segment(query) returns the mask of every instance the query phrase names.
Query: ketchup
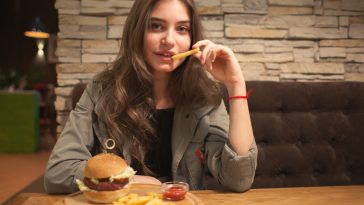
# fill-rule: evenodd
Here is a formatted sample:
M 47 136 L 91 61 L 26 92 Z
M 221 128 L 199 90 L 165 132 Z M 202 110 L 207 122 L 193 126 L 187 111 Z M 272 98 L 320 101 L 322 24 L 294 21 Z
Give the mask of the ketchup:
M 185 196 L 187 191 L 186 191 L 184 187 L 174 186 L 170 187 L 168 187 L 165 191 L 163 195 L 163 196 L 165 199 L 174 201 L 183 200 Z

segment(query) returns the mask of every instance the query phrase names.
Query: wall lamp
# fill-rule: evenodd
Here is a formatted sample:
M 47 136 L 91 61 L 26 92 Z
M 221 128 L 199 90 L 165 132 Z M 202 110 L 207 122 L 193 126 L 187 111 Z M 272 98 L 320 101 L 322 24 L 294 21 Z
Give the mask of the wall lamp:
M 30 30 L 24 32 L 24 35 L 28 37 L 34 38 L 43 39 L 49 38 L 49 33 L 47 33 L 44 25 L 41 21 L 39 17 L 36 17 L 34 22 L 31 25 Z

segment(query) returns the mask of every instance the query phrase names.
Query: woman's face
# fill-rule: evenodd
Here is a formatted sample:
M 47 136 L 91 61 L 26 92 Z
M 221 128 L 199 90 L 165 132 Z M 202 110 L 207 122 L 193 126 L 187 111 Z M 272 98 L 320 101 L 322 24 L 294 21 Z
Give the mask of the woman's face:
M 191 39 L 190 28 L 191 28 L 189 15 L 187 7 L 180 1 L 172 0 L 160 0 L 155 6 L 151 13 L 151 17 L 150 22 L 144 36 L 144 50 L 143 48 L 144 56 L 149 66 L 151 66 L 153 74 L 167 72 L 171 72 L 181 64 L 184 59 L 172 61 L 171 57 L 172 55 L 189 50 Z

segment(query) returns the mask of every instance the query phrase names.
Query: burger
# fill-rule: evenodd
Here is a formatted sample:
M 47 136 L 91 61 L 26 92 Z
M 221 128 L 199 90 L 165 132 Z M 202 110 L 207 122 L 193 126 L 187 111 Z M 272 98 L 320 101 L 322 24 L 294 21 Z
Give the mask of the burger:
M 89 201 L 97 203 L 111 203 L 129 193 L 130 187 L 129 183 L 136 172 L 129 166 L 127 164 L 124 159 L 114 154 L 106 153 L 102 153 L 104 154 L 99 154 L 89 159 L 86 164 L 84 171 L 84 177 L 83 181 L 77 179 L 76 181 L 78 185 L 80 190 L 84 193 L 84 195 Z

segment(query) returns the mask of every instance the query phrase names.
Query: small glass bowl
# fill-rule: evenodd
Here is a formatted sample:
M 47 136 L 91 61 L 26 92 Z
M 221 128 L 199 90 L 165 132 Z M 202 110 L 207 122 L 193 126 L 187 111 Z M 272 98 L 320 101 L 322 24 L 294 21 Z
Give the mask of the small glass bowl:
M 185 196 L 189 190 L 189 186 L 187 183 L 183 182 L 171 181 L 172 182 L 168 182 L 162 183 L 161 187 L 161 191 L 165 200 L 176 201 L 182 200 L 186 197 Z

